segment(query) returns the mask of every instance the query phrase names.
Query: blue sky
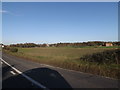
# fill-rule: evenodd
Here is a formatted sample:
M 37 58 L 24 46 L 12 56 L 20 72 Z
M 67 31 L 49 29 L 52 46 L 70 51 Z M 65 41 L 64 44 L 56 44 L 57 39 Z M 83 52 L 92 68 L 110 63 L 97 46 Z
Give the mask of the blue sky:
M 59 3 L 51 2 L 44 3 L 42 2 L 16 2 L 11 3 L 13 2 L 6 2 L 2 3 L 2 11 L 3 15 L 2 24 L 3 36 L 2 41 L 4 44 L 19 43 L 33 42 L 34 43 L 48 43 L 69 42 L 73 42 L 94 41 L 117 41 L 118 39 L 118 9 L 117 2 L 89 2 L 81 2 L 77 3 L 69 2 L 57 2 Z

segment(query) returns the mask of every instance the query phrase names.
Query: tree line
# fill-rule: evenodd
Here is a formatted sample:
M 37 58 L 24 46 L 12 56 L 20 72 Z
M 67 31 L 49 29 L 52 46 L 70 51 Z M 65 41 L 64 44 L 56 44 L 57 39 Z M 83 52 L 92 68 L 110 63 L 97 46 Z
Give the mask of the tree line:
M 46 43 L 42 44 L 28 43 L 12 44 L 10 44 L 9 47 L 20 47 L 24 48 L 28 47 L 26 48 L 35 47 L 78 47 L 91 46 L 105 46 L 106 43 L 110 43 L 114 46 L 120 46 L 120 42 L 110 42 L 96 41 L 92 41 L 90 42 L 83 42 L 69 43 L 63 43 L 59 42 L 61 43 L 49 44 L 44 44 Z M 7 44 L 6 46 L 8 46 Z

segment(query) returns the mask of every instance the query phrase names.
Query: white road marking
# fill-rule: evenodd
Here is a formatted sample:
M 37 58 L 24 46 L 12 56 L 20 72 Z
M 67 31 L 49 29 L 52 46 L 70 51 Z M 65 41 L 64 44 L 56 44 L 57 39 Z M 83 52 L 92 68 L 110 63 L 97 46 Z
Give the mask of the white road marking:
M 13 71 L 10 71 L 11 74 L 15 75 L 17 74 Z
M 2 60 L 1 63 L 2 64 L 3 64 Z
M 3 62 L 7 65 L 9 66 L 19 74 L 20 74 L 24 77 L 30 81 L 34 84 L 41 88 L 48 90 L 50 90 L 48 88 L 41 84 L 31 78 L 24 74 L 20 71 L 14 67 L 12 66 L 4 60 L 1 58 L 0 58 L 2 62 Z

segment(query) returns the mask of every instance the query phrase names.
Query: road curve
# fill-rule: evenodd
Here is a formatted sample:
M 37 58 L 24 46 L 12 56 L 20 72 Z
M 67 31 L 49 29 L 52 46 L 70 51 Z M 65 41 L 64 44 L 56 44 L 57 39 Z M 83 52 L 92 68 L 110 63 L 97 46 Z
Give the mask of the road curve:
M 25 74 L 36 81 L 49 88 L 118 88 L 118 80 L 107 78 L 103 77 L 90 74 L 88 74 L 80 72 L 73 71 L 64 69 L 58 68 L 51 66 L 38 63 L 23 59 L 13 56 L 6 54 L 2 54 L 2 59 L 6 61 L 8 63 L 13 66 L 17 69 L 21 71 L 21 72 Z M 9 75 L 5 78 L 4 75 L 3 76 L 4 79 L 3 80 L 3 84 L 4 82 L 9 80 L 9 84 L 10 83 L 12 83 L 12 81 L 10 82 L 11 78 L 12 77 L 16 78 L 20 74 L 14 75 L 13 76 L 8 74 Z M 8 86 L 6 85 L 4 85 L 3 88 L 5 88 Z M 6 83 L 8 84 L 8 82 Z M 4 68 L 3 69 L 4 71 Z

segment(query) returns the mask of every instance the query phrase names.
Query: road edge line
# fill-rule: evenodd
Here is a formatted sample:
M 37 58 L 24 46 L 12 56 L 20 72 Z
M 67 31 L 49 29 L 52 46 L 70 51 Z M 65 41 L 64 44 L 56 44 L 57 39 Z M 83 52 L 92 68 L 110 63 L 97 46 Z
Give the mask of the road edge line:
M 28 80 L 35 84 L 36 85 L 41 88 L 49 90 L 47 89 L 49 88 L 47 88 L 43 85 L 39 83 L 31 78 L 24 74 L 20 71 L 14 67 L 12 66 L 4 60 L 1 58 L 0 58 L 2 62 L 3 62 L 7 65 L 9 66 L 19 74 L 20 74 Z

